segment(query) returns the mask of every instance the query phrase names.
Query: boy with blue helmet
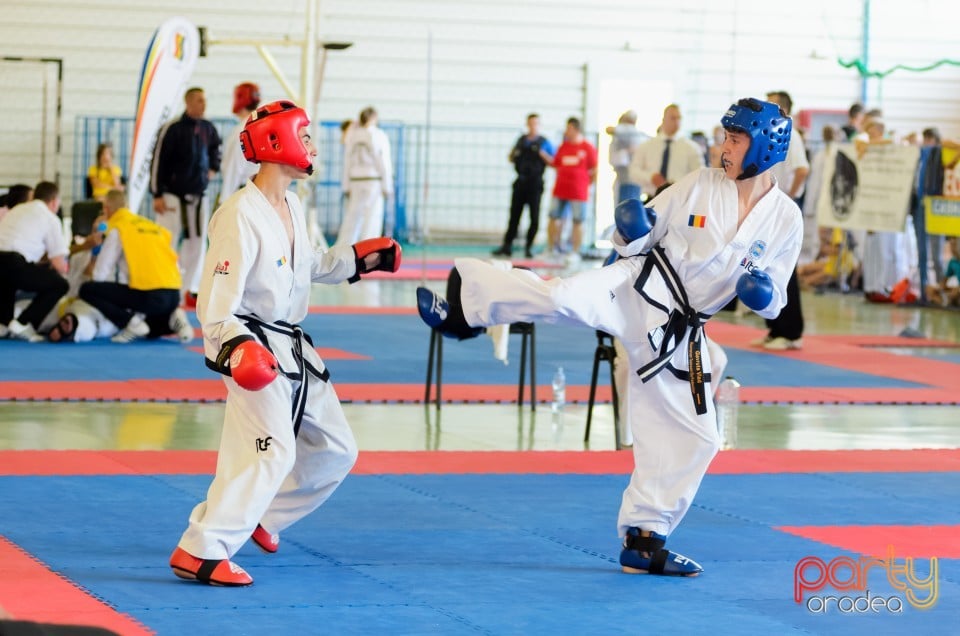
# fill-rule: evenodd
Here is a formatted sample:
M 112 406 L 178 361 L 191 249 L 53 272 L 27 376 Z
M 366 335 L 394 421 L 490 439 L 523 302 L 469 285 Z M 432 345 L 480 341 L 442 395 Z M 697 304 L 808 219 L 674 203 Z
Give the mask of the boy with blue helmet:
M 626 418 L 633 437 L 634 469 L 619 506 L 618 531 L 623 540 L 620 562 L 624 572 L 695 577 L 703 568 L 695 561 L 665 548 L 667 538 L 689 509 L 707 469 L 719 447 L 716 416 L 707 386 L 720 381 L 706 342 L 705 323 L 736 295 L 762 317 L 776 317 L 785 303 L 787 282 L 795 267 L 802 240 L 802 217 L 796 204 L 777 187 L 768 169 L 784 158 L 791 129 L 790 121 L 775 104 L 747 98 L 732 105 L 721 120 L 727 134 L 721 148 L 722 168 L 704 168 L 689 174 L 659 194 L 647 208 L 634 198 L 620 203 L 615 210 L 617 230 L 612 240 L 620 258 L 605 267 L 583 271 L 569 277 L 544 280 L 528 269 L 501 270 L 476 259 L 457 259 L 446 300 L 425 287 L 417 290 L 420 318 L 447 335 L 462 338 L 475 336 L 482 327 L 522 321 L 580 325 L 608 332 L 623 343 L 630 368 Z
M 762 101 L 752 98 L 745 98 L 732 105 L 721 119 L 721 125 L 727 131 L 742 131 L 751 137 L 751 145 L 743 159 L 742 172 L 737 178 L 742 180 L 760 174 L 786 158 L 792 130 L 792 121 L 777 104 Z

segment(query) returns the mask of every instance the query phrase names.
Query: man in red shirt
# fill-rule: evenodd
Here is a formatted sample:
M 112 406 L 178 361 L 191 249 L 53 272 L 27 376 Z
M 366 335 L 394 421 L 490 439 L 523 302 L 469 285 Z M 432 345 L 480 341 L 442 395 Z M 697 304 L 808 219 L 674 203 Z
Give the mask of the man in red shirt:
M 567 122 L 563 140 L 557 151 L 552 164 L 556 171 L 552 205 L 549 213 L 548 236 L 548 250 L 555 253 L 560 252 L 560 243 L 564 219 L 569 211 L 573 225 L 570 238 L 572 251 L 568 259 L 575 262 L 580 258 L 580 249 L 583 233 L 582 224 L 585 217 L 590 185 L 596 179 L 597 149 L 582 136 L 580 120 L 570 117 Z

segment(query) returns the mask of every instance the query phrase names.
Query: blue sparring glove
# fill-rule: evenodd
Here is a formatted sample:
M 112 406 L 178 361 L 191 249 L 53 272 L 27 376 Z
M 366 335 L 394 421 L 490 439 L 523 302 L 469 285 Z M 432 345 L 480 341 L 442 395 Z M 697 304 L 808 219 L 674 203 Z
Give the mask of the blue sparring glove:
M 656 214 L 654 210 L 646 207 L 637 199 L 626 199 L 618 204 L 615 209 L 615 223 L 618 231 L 623 239 L 628 243 L 647 235 L 656 222 Z
M 736 286 L 736 292 L 741 301 L 748 307 L 755 311 L 761 311 L 771 303 L 773 296 L 773 284 L 768 274 L 759 269 L 755 269 L 743 274 L 738 280 Z

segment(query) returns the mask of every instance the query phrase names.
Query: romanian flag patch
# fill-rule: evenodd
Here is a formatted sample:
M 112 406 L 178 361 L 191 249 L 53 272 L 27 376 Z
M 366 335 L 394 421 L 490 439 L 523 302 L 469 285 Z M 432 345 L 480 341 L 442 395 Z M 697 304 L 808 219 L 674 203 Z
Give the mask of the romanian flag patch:
M 285 265 L 287 261 L 287 260 L 284 256 L 279 259 L 277 259 L 276 264 L 278 268 L 279 268 Z
M 688 226 L 692 227 L 701 228 L 705 227 L 706 218 L 705 215 L 690 215 L 688 221 Z

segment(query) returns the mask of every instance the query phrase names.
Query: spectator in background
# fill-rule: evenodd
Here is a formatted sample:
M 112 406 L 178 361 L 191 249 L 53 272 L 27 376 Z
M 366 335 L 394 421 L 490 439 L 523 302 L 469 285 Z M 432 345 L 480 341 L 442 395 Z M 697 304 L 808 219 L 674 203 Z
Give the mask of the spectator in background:
M 342 179 L 342 190 L 348 196 L 347 207 L 335 244 L 339 246 L 351 245 L 361 240 L 383 236 L 384 228 L 385 208 L 392 196 L 394 188 L 391 149 L 387 136 L 378 126 L 378 115 L 374 107 L 366 107 L 359 115 L 359 125 L 348 128 L 345 139 L 344 165 Z
M 612 136 L 609 151 L 609 162 L 615 171 L 616 177 L 614 184 L 614 204 L 629 198 L 639 198 L 641 186 L 638 182 L 631 181 L 629 173 L 629 167 L 635 152 L 639 145 L 648 139 L 648 136 L 638 130 L 636 126 L 637 118 L 636 111 L 628 110 L 621 115 L 616 126 L 607 128 L 606 132 Z
M 710 158 L 710 152 L 711 148 L 709 139 L 703 131 L 693 131 L 690 135 L 690 139 L 699 146 L 703 155 L 704 165 L 709 166 Z
M 121 168 L 114 161 L 113 146 L 108 142 L 98 144 L 96 155 L 96 163 L 89 167 L 87 175 L 90 187 L 91 197 L 101 202 L 109 190 L 124 190 Z
M 221 175 L 222 179 L 220 198 L 221 203 L 234 193 L 244 186 L 248 179 L 256 173 L 257 166 L 244 158 L 240 145 L 240 135 L 249 116 L 258 106 L 260 102 L 260 90 L 257 84 L 250 82 L 244 82 L 234 87 L 234 98 L 232 111 L 239 121 L 224 141 L 223 146 L 223 154 Z
M 152 164 L 151 187 L 157 223 L 169 231 L 174 248 L 178 249 L 185 303 L 189 307 L 195 307 L 210 212 L 210 205 L 206 190 L 210 180 L 221 168 L 221 140 L 213 124 L 203 118 L 206 106 L 205 94 L 202 88 L 192 87 L 184 94 L 185 110 L 181 118 L 168 123 L 159 133 Z
M 641 144 L 634 154 L 629 170 L 631 181 L 640 184 L 643 191 L 651 197 L 680 178 L 704 166 L 704 157 L 701 149 L 695 142 L 678 135 L 681 121 L 681 113 L 678 105 L 670 104 L 664 110 L 657 136 Z
M 948 167 L 943 164 L 943 142 L 938 129 L 933 127 L 922 130 L 922 146 L 930 149 L 930 158 L 923 173 L 924 177 L 924 183 L 920 184 L 924 195 L 942 196 L 944 187 L 944 170 Z M 932 264 L 935 280 L 941 281 L 944 276 L 943 256 L 944 236 L 927 234 L 928 246 L 928 259 Z
M 23 184 L 18 184 L 10 186 L 6 194 L 0 197 L 0 220 L 11 209 L 16 206 L 33 198 L 33 187 Z
M 926 295 L 929 303 L 947 306 L 960 306 L 960 239 L 953 237 L 947 241 L 951 253 L 951 257 L 943 274 L 937 279 L 937 283 L 927 285 Z
M 863 129 L 862 127 L 864 122 L 865 110 L 864 106 L 860 103 L 853 103 L 848 110 L 848 122 L 840 128 L 847 141 L 851 141 L 861 133 Z
M 560 244 L 564 220 L 568 213 L 572 221 L 571 238 L 571 252 L 568 257 L 568 262 L 573 263 L 579 262 L 583 231 L 582 227 L 589 198 L 589 187 L 596 180 L 597 168 L 597 150 L 583 137 L 580 119 L 572 117 L 567 120 L 563 141 L 557 150 L 552 164 L 556 171 L 556 176 L 548 226 L 548 249 L 555 254 L 562 252 Z
M 909 285 L 910 272 L 917 266 L 915 237 L 912 226 L 912 218 L 906 214 L 906 224 L 910 227 L 898 232 L 868 231 L 864 239 L 862 265 L 864 294 L 868 301 L 879 303 L 895 302 L 894 289 L 905 279 Z M 892 143 L 886 135 L 885 123 L 881 118 L 868 115 L 863 126 L 868 140 L 856 139 L 857 152 L 860 156 L 869 151 L 870 146 L 885 145 Z
M 835 162 L 837 137 L 841 134 L 833 126 L 825 125 L 822 130 L 823 145 L 812 158 L 805 188 L 805 194 L 802 208 L 804 220 L 804 240 L 799 261 L 800 265 L 812 263 L 817 259 L 823 246 L 817 220 L 818 200 L 824 184 L 823 182 L 827 167 L 831 162 Z
M 819 253 L 813 261 L 798 265 L 797 272 L 801 289 L 807 290 L 835 284 L 842 290 L 845 286 L 850 276 L 854 274 L 857 266 L 851 250 L 845 246 L 846 234 L 842 229 L 823 227 L 820 242 L 821 248 Z
M 68 270 L 67 256 L 69 252 L 60 220 L 56 215 L 61 203 L 58 186 L 50 182 L 39 182 L 34 190 L 35 199 L 20 204 L 10 210 L 0 221 L 0 278 L 0 337 L 11 337 L 31 342 L 39 342 L 44 339 L 37 332 L 42 321 L 67 291 L 69 286 L 65 276 Z M 15 294 L 19 290 L 35 292 L 34 298 L 18 318 L 14 319 Z
M 350 129 L 354 125 L 354 121 L 351 119 L 346 119 L 341 121 L 339 128 L 341 133 L 340 142 L 341 146 L 345 146 L 346 142 L 347 134 Z
M 491 253 L 495 256 L 511 256 L 513 243 L 518 234 L 520 220 L 525 206 L 529 208 L 530 218 L 525 243 L 525 256 L 531 259 L 533 246 L 539 227 L 540 207 L 544 185 L 543 178 L 546 166 L 551 164 L 555 150 L 549 140 L 539 134 L 540 119 L 537 113 L 530 113 L 526 119 L 527 133 L 519 137 L 508 156 L 508 160 L 514 165 L 517 176 L 513 183 L 508 227 L 503 238 L 502 245 Z
M 116 343 L 128 343 L 151 333 L 151 323 L 158 321 L 165 323 L 186 342 L 193 338 L 193 330 L 179 306 L 181 279 L 176 253 L 171 246 L 170 234 L 167 229 L 130 211 L 126 206 L 126 198 L 123 192 L 111 190 L 104 199 L 104 214 L 107 224 L 104 240 L 93 267 L 92 281 L 84 283 L 79 290 L 79 297 L 102 314 L 121 331 L 110 339 Z
M 722 168 L 722 163 L 721 159 L 722 151 L 722 147 L 725 140 L 725 130 L 720 126 L 716 126 L 713 130 L 713 144 L 710 146 L 708 154 L 707 167 L 716 168 Z
M 794 350 L 802 348 L 802 337 L 804 326 L 799 283 L 795 267 L 786 287 L 787 296 L 786 304 L 776 317 L 765 321 L 768 328 L 767 335 L 751 344 L 771 350 Z M 779 163 L 771 168 L 771 173 L 780 189 L 802 208 L 806 180 L 810 169 L 803 140 L 800 134 L 795 131 L 790 140 L 785 161 Z M 767 94 L 767 101 L 778 105 L 786 116 L 791 116 L 793 101 L 787 91 L 774 91 Z

